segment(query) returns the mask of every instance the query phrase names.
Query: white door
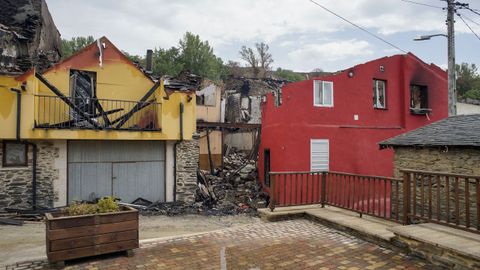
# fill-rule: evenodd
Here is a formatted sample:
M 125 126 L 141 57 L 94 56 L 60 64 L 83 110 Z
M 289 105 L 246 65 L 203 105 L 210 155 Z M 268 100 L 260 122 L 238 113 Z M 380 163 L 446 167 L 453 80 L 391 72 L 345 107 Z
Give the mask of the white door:
M 327 139 L 311 139 L 310 144 L 310 160 L 311 166 L 310 170 L 313 171 L 328 171 L 329 169 L 329 140 Z

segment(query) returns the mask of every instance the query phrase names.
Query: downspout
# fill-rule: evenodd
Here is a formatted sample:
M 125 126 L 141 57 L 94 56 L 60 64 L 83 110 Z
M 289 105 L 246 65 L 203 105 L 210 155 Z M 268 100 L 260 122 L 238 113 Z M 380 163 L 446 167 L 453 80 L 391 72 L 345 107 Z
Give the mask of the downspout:
M 33 150 L 32 157 L 32 206 L 33 210 L 37 210 L 37 146 L 36 144 L 31 142 L 25 141 L 25 143 L 32 146 L 32 152 Z M 21 129 L 21 92 L 19 89 L 11 88 L 11 91 L 16 92 L 17 98 L 16 124 L 16 140 L 17 142 L 21 142 L 21 137 L 20 133 Z
M 16 139 L 19 143 L 20 139 L 20 133 L 21 109 L 21 92 L 20 90 L 15 88 L 11 88 L 11 91 L 15 92 L 17 97 L 17 102 L 16 121 Z
M 177 145 L 181 142 L 183 141 L 183 122 L 184 104 L 182 103 L 180 103 L 180 108 L 179 106 L 180 114 L 179 121 L 180 137 L 178 141 L 174 143 L 174 184 L 173 197 L 173 201 L 176 202 L 176 196 L 177 176 Z

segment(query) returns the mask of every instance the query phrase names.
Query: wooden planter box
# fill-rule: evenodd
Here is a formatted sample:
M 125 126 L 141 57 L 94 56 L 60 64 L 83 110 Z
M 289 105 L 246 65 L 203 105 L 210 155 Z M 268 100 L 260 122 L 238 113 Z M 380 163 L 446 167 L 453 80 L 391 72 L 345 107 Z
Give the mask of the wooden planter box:
M 56 262 L 61 264 L 66 260 L 122 251 L 129 251 L 139 247 L 139 226 L 138 211 L 129 207 L 122 207 L 122 211 L 113 213 L 107 213 L 77 216 L 65 216 L 61 213 L 46 213 L 46 243 L 48 260 L 52 263 Z

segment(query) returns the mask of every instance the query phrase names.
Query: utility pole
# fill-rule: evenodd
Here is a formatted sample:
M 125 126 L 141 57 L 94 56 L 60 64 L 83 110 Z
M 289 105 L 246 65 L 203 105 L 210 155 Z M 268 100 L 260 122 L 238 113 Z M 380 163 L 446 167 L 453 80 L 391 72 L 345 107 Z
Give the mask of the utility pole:
M 454 20 L 456 5 L 454 0 L 447 0 L 447 18 L 446 22 L 447 26 L 448 50 L 448 115 L 453 116 L 457 114 L 457 105 L 456 107 L 457 99 L 456 83 L 455 49 L 455 39 L 454 28 L 455 18 Z

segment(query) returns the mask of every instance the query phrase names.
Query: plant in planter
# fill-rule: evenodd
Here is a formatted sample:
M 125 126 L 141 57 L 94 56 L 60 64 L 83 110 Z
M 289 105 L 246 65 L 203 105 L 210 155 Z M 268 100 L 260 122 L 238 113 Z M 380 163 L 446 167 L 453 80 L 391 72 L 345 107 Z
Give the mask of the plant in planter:
M 49 262 L 62 264 L 66 260 L 91 256 L 122 251 L 126 251 L 131 255 L 131 250 L 139 247 L 138 226 L 138 211 L 132 208 L 125 206 L 119 206 L 112 197 L 106 197 L 99 200 L 96 204 L 74 203 L 70 206 L 57 213 L 46 213 L 46 229 L 47 255 Z

